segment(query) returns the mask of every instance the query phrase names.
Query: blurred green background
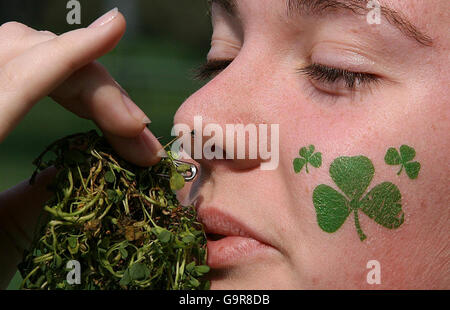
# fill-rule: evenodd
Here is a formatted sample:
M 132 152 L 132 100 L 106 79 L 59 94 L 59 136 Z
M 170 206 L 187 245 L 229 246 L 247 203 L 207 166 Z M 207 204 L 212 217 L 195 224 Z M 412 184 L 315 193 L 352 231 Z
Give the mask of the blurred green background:
M 39 30 L 47 30 L 60 34 L 81 27 L 86 27 L 100 15 L 117 6 L 127 20 L 127 33 L 114 51 L 98 60 L 108 69 L 111 74 L 129 93 L 132 98 L 153 121 L 149 128 L 164 142 L 170 140 L 170 133 L 174 114 L 182 102 L 200 87 L 201 83 L 193 80 L 193 70 L 203 62 L 208 51 L 211 32 L 206 0 L 79 0 L 81 7 L 81 25 L 67 25 L 66 16 L 69 11 L 66 7 L 68 0 L 0 0 L 0 24 L 9 21 L 17 21 Z M 95 126 L 89 121 L 78 118 L 58 105 L 50 99 L 46 98 L 39 102 L 12 133 L 0 145 L 0 192 L 28 178 L 33 171 L 32 161 L 49 144 L 55 140 L 72 133 L 88 131 Z M 18 273 L 11 283 L 9 289 L 17 288 L 21 280 Z

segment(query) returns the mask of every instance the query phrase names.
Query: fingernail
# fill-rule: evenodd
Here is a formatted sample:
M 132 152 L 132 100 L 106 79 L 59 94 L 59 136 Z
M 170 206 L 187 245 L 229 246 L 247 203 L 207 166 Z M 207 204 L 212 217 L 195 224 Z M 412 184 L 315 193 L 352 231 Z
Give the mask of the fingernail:
M 168 156 L 167 152 L 163 149 L 160 149 L 157 154 L 158 157 L 164 158 L 168 157 Z
M 118 12 L 118 8 L 116 7 L 103 15 L 96 20 L 90 25 L 89 24 L 88 28 L 93 28 L 102 26 L 110 22 L 117 16 Z
M 141 135 L 142 138 L 145 143 L 152 154 L 154 154 L 154 156 L 159 158 L 161 156 L 159 156 L 161 149 L 161 145 L 157 138 L 152 134 L 148 128 L 145 128 Z
M 141 109 L 129 98 L 125 95 L 126 94 L 121 93 L 123 101 L 128 109 L 131 115 L 136 119 L 141 122 L 145 124 L 149 124 L 152 122 L 151 121 Z

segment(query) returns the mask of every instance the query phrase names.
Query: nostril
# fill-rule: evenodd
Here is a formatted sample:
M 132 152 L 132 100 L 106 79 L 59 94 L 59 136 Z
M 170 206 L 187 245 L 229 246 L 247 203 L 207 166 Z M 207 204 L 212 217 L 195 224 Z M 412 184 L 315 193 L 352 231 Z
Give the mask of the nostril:
M 214 145 L 216 144 L 212 145 L 210 149 L 211 153 L 218 154 L 219 152 L 219 155 L 221 150 L 222 154 L 220 158 L 221 159 L 227 160 L 227 155 L 226 150 L 225 150 L 218 146 L 217 149 L 217 153 L 216 150 L 216 145 Z M 229 158 L 230 158 L 230 154 L 228 157 Z

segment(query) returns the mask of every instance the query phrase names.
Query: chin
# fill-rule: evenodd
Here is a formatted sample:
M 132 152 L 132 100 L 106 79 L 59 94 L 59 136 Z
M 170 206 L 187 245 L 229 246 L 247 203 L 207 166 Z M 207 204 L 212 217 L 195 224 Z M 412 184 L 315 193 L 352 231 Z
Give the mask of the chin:
M 212 269 L 208 278 L 211 280 L 211 290 L 271 290 L 294 289 L 300 289 L 300 287 L 293 282 L 292 275 L 292 271 L 290 272 L 280 264 L 280 260 L 276 263 L 271 258 L 265 262 L 260 262 L 260 264 L 253 264 L 243 265 L 231 268 L 223 269 Z

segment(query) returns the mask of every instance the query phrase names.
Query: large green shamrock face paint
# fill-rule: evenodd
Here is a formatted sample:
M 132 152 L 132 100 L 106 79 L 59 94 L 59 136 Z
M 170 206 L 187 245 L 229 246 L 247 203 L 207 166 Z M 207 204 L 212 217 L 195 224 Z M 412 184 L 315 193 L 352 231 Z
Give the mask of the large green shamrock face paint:
M 321 229 L 330 233 L 336 232 L 343 224 L 352 211 L 354 214 L 355 225 L 361 241 L 367 238 L 361 228 L 359 222 L 358 212 L 360 210 L 377 223 L 389 229 L 397 229 L 404 221 L 404 215 L 401 204 L 401 194 L 397 186 L 389 182 L 385 182 L 376 186 L 363 197 L 373 178 L 375 170 L 373 164 L 367 157 L 361 156 L 355 157 L 341 157 L 336 159 L 330 166 L 330 175 L 337 186 L 344 194 L 340 193 L 331 187 L 323 184 L 316 187 L 313 194 L 313 202 L 316 210 L 318 223 Z

